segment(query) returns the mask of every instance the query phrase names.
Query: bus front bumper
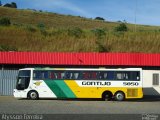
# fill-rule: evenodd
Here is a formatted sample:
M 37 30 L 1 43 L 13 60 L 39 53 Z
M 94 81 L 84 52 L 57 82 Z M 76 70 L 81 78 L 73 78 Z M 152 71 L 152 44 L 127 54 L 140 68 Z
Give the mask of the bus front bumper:
M 13 94 L 15 98 L 27 98 L 27 92 L 23 90 L 19 90 L 15 89 L 14 90 Z

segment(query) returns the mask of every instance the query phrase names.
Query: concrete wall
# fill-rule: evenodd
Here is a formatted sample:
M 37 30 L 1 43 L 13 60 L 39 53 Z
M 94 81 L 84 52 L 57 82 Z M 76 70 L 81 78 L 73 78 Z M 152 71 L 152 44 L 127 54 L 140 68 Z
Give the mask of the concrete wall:
M 13 89 L 15 88 L 16 82 L 16 77 L 18 73 L 18 70 L 16 69 L 11 68 L 7 68 L 7 69 L 3 67 L 1 67 L 0 72 L 0 95 L 13 95 Z
M 143 70 L 143 86 L 144 88 L 143 92 L 144 90 L 144 95 L 160 95 L 160 85 L 153 85 L 153 74 L 158 74 L 160 79 L 160 70 Z

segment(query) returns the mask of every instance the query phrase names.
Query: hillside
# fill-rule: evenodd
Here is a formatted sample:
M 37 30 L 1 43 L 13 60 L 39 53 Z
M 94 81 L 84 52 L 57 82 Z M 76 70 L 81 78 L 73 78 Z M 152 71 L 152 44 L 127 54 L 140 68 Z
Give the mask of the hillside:
M 115 27 L 116 27 L 121 23 L 101 21 L 76 16 L 66 15 L 62 15 L 54 13 L 33 11 L 34 10 L 16 10 L 18 9 L 0 7 L 0 18 L 7 17 L 11 20 L 11 25 L 7 26 L 0 25 L 0 51 L 35 51 L 62 52 L 135 52 L 156 53 L 160 53 L 160 27 L 154 26 L 137 25 L 137 32 L 135 32 L 135 25 L 131 24 L 126 24 L 128 28 L 128 32 L 119 32 L 115 31 Z

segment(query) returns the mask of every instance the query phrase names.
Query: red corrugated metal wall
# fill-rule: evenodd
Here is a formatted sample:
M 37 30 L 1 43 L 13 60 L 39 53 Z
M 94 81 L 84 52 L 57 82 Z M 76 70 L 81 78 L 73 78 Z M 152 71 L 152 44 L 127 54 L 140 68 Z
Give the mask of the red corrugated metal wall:
M 67 53 L 61 52 L 63 53 L 57 52 L 53 53 L 45 52 L 0 52 L 0 64 L 34 64 L 53 65 L 119 65 L 143 66 L 160 66 L 160 54 L 153 54 L 135 53 Z

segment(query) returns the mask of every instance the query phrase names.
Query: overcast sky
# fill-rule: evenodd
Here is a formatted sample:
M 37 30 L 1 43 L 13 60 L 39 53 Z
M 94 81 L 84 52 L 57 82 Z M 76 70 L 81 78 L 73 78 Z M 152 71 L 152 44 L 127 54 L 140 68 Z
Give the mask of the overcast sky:
M 81 16 L 89 18 L 102 17 L 108 21 L 117 21 L 121 20 L 121 21 L 125 20 L 130 23 L 135 23 L 135 17 L 138 24 L 152 25 L 156 25 L 160 26 L 160 0 L 1 0 L 2 4 L 14 2 L 16 2 L 19 9 L 25 9 L 27 8 L 40 10 L 57 13 L 70 15 Z

